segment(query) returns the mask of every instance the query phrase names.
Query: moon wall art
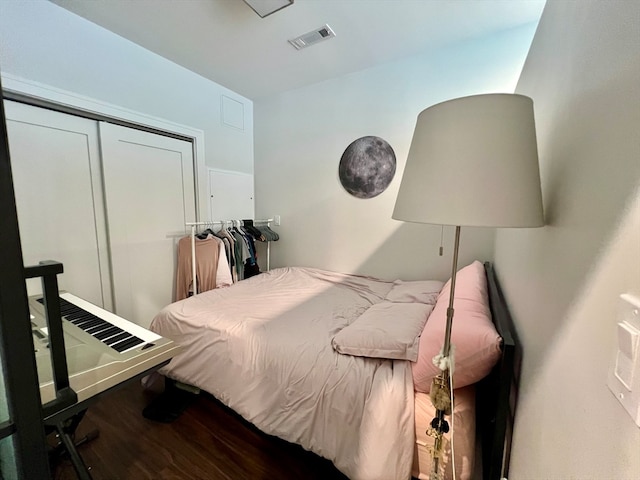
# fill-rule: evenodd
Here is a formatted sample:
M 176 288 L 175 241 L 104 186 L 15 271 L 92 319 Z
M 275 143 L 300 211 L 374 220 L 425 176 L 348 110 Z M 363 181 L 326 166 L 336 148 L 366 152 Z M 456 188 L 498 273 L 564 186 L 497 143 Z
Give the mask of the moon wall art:
M 366 199 L 375 197 L 386 189 L 394 177 L 396 168 L 396 158 L 392 147 L 382 138 L 375 136 L 366 136 L 357 139 L 346 148 L 339 163 L 339 174 L 340 182 L 347 192 L 356 197 Z

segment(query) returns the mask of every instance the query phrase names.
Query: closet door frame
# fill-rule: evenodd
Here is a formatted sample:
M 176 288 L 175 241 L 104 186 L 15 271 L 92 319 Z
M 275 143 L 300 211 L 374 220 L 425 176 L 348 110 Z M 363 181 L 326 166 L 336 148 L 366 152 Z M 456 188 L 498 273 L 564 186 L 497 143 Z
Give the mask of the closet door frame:
M 33 81 L 29 81 L 7 73 L 1 73 L 3 98 L 33 105 L 98 121 L 104 121 L 127 127 L 188 141 L 192 143 L 193 150 L 194 172 L 196 203 L 196 221 L 201 221 L 208 213 L 208 172 L 205 162 L 205 151 L 204 132 L 199 129 L 183 125 L 105 102 L 80 95 Z

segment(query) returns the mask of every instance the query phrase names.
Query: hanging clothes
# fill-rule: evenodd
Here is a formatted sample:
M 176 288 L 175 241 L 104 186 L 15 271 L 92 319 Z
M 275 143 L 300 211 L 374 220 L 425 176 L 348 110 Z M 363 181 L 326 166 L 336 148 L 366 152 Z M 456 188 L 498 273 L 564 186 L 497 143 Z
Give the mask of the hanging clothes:
M 255 238 L 258 240 L 264 242 L 270 242 L 279 240 L 279 235 L 274 231 L 267 225 L 259 225 L 255 227 L 261 234 L 261 238 Z
M 239 229 L 234 227 L 230 232 L 235 240 L 235 248 L 234 253 L 238 280 L 244 279 L 244 272 L 243 267 L 246 259 L 250 258 L 250 254 L 246 240 L 243 235 Z
M 218 262 L 216 270 L 216 284 L 215 288 L 219 288 L 229 286 L 233 284 L 233 280 L 228 259 L 226 253 L 226 247 L 223 241 L 218 241 L 219 249 Z
M 210 235 L 203 239 L 195 238 L 196 276 L 198 293 L 224 286 L 231 285 L 233 281 L 229 270 L 223 243 L 219 238 Z M 178 246 L 175 301 L 181 300 L 188 297 L 190 292 L 193 293 L 192 265 L 191 237 L 187 236 L 179 240 Z
M 251 220 L 243 220 L 244 225 L 242 226 L 240 230 L 247 245 L 249 253 L 249 257 L 244 260 L 243 277 L 244 279 L 257 275 L 261 273 L 258 263 L 257 251 L 256 249 L 254 240 L 264 241 L 265 240 L 260 231 L 255 228 Z
M 267 243 L 267 270 L 269 266 L 270 242 L 279 240 L 279 235 L 270 228 L 268 224 L 257 226 L 251 218 L 241 220 L 227 220 L 193 223 L 187 223 L 186 226 L 191 226 L 195 237 L 194 241 L 198 252 L 203 248 L 203 241 L 212 237 L 218 240 L 219 249 L 217 262 L 215 283 L 210 282 L 213 258 L 205 253 L 203 258 L 199 252 L 196 256 L 196 282 L 198 293 L 209 289 L 232 284 L 238 281 L 261 273 L 258 261 L 258 255 L 255 242 Z M 181 247 L 190 251 L 188 256 L 183 249 L 182 256 L 179 250 L 178 270 L 176 286 L 176 300 L 184 298 L 192 292 L 192 283 L 191 279 L 193 272 L 189 258 L 193 258 L 190 241 L 192 237 L 188 237 L 190 243 Z M 223 225 L 219 231 L 213 231 L 210 227 L 196 234 L 194 229 L 196 225 L 203 226 Z M 201 285 L 201 277 L 205 284 Z M 266 223 L 262 219 L 259 223 Z M 201 265 L 204 260 L 207 264 Z
M 236 263 L 235 254 L 235 238 L 231 234 L 228 229 L 222 227 L 222 229 L 214 233 L 214 235 L 221 239 L 225 246 L 225 250 L 227 261 L 231 275 L 232 279 L 232 284 L 238 281 L 236 268 L 235 267 Z
M 264 242 L 266 238 L 260 230 L 254 225 L 253 220 L 247 219 L 242 220 L 244 230 L 256 240 Z

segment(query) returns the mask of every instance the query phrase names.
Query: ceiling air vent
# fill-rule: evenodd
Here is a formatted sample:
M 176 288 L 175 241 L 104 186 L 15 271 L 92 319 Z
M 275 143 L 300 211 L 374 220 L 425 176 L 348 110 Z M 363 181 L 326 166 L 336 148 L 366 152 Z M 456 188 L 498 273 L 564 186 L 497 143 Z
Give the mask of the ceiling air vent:
M 312 31 L 299 36 L 293 39 L 288 40 L 290 44 L 291 44 L 298 50 L 305 48 L 325 40 L 332 38 L 336 36 L 332 29 L 326 24 L 319 28 Z

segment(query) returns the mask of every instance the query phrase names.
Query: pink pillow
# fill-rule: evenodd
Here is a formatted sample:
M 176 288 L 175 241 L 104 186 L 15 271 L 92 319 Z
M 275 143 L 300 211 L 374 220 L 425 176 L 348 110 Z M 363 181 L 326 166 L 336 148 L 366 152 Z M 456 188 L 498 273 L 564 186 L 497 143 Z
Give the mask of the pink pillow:
M 454 389 L 475 383 L 487 375 L 499 359 L 501 352 L 500 345 L 501 339 L 492 322 L 488 301 L 486 275 L 482 263 L 476 261 L 457 272 L 456 280 L 451 344 L 455 347 L 454 356 L 454 370 L 453 383 Z M 448 281 L 441 290 L 434 308 L 427 321 L 420 338 L 418 360 L 412 367 L 415 391 L 429 393 L 433 377 L 439 373 L 439 369 L 432 362 L 433 357 L 439 353 L 443 344 L 446 325 L 446 315 L 450 294 L 450 281 Z

